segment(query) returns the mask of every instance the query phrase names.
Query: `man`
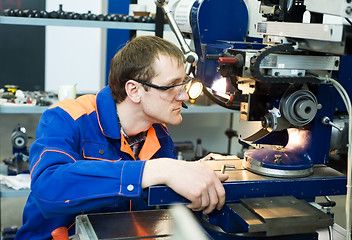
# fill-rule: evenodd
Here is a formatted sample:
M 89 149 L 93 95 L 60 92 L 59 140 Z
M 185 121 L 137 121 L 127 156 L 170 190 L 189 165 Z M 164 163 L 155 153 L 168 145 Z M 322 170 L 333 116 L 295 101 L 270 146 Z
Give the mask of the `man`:
M 148 209 L 143 196 L 143 189 L 153 185 L 165 184 L 181 195 L 190 200 L 189 208 L 195 211 L 202 211 L 206 214 L 216 209 L 221 209 L 225 201 L 225 192 L 221 182 L 226 180 L 228 176 L 223 174 L 217 174 L 200 162 L 188 162 L 175 160 L 174 146 L 165 124 L 177 125 L 182 121 L 181 104 L 189 99 L 185 90 L 189 80 L 185 74 L 183 54 L 175 45 L 158 37 L 147 36 L 134 39 L 116 54 L 111 63 L 109 86 L 104 88 L 96 95 L 85 95 L 73 100 L 64 100 L 44 112 L 37 128 L 36 140 L 30 147 L 30 158 L 31 192 L 24 210 L 22 227 L 16 235 L 16 239 L 50 239 L 52 230 L 64 226 L 68 228 L 71 236 L 74 232 L 73 224 L 77 215 L 84 213 L 135 210 Z

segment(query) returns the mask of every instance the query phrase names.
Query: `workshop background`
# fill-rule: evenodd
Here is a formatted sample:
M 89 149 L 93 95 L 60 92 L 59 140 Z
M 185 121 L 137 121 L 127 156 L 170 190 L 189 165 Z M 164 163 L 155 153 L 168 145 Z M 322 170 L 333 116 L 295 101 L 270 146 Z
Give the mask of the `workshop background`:
M 39 90 L 56 93 L 60 85 L 76 85 L 77 94 L 95 93 L 105 85 L 109 67 L 109 61 L 119 47 L 130 38 L 130 30 L 110 30 L 95 28 L 86 28 L 54 26 L 41 27 L 8 25 L 0 26 L 0 35 L 5 37 L 0 38 L 0 56 L 0 85 L 11 84 L 19 85 L 22 90 L 28 90 L 32 91 Z M 228 152 L 228 145 L 229 139 L 225 133 L 229 129 L 237 129 L 239 118 L 239 112 L 229 112 L 216 113 L 212 112 L 196 113 L 187 113 L 187 110 L 183 110 L 184 121 L 178 126 L 169 126 L 170 133 L 175 142 L 182 143 L 187 147 L 191 143 L 195 147 L 199 138 L 205 152 L 214 152 L 242 156 L 242 146 L 238 144 L 237 137 L 232 138 L 230 152 Z M 118 11 L 115 13 L 128 14 L 130 1 L 86 0 L 49 0 L 45 1 L 39 0 L 16 1 L 0 0 L 0 9 L 9 4 L 21 4 L 22 8 L 30 8 L 51 11 L 59 9 L 59 4 L 63 4 L 63 10 L 68 11 L 102 13 L 109 11 Z M 28 147 L 35 138 L 35 129 L 41 114 L 0 114 L 0 160 L 8 158 L 12 155 L 11 135 L 14 128 L 18 125 L 25 126 L 29 138 Z M 1 198 L 1 228 L 22 225 L 22 211 L 27 197 Z M 337 202 L 337 207 L 333 209 L 336 215 L 336 223 L 345 228 L 344 205 L 344 196 L 334 196 L 330 198 Z M 138 4 L 146 5 L 149 12 L 155 13 L 156 8 L 153 0 L 139 0 Z M 164 31 L 164 37 L 178 45 L 177 41 L 171 31 Z M 206 105 L 210 102 L 202 97 L 196 104 Z M 195 152 L 183 154 L 187 160 L 192 160 Z M 136 35 L 153 35 L 153 32 L 137 31 Z M 115 1 L 114 6 L 108 5 Z M 177 1 L 170 0 L 170 4 Z

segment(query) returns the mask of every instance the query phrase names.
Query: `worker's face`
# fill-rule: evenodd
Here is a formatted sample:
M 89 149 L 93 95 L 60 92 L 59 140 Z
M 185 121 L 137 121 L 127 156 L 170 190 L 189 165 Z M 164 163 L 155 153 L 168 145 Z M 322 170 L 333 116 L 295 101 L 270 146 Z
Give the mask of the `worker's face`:
M 165 91 L 149 87 L 148 91 L 144 91 L 142 94 L 142 102 L 143 110 L 148 117 L 155 123 L 163 123 L 173 125 L 179 124 L 182 120 L 181 111 L 182 107 L 181 105 L 183 101 L 187 101 L 189 99 L 186 91 L 182 91 L 185 86 L 176 86 L 178 87 L 171 88 Z M 159 86 L 169 86 L 182 83 L 185 79 L 185 70 L 183 65 L 179 66 L 176 60 L 164 55 L 159 55 L 159 58 L 155 62 L 155 70 L 156 76 L 150 82 Z

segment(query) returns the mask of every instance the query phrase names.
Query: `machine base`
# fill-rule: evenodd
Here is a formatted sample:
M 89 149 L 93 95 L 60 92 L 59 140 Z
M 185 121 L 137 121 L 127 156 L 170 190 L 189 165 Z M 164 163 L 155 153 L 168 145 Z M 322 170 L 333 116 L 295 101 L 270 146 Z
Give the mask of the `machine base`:
M 320 228 L 327 228 L 333 225 L 334 221 L 332 216 L 323 212 L 305 201 L 291 196 L 284 196 L 282 197 L 271 197 L 259 198 L 241 199 L 240 203 L 227 204 L 221 212 L 220 212 L 209 215 L 209 222 L 222 228 L 227 233 L 240 234 L 240 235 L 269 237 L 278 236 L 282 236 L 302 234 L 313 234 Z

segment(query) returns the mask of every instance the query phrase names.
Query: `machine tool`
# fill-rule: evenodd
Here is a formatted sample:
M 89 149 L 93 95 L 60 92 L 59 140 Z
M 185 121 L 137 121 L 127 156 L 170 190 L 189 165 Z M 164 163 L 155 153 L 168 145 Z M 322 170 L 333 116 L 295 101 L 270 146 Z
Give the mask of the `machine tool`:
M 200 225 L 206 230 L 208 239 L 317 239 L 322 237 L 321 229 L 329 229 L 330 237 L 341 233 L 342 238 L 351 239 L 351 165 L 349 144 L 351 139 L 351 104 L 348 96 L 351 92 L 352 43 L 352 27 L 350 19 L 352 12 L 352 1 L 302 0 L 181 0 L 175 5 L 173 13 L 165 0 L 155 0 L 156 4 L 164 11 L 187 59 L 187 73 L 201 80 L 204 86 L 203 92 L 216 103 L 240 113 L 238 136 L 240 141 L 250 147 L 242 159 L 226 159 L 206 162 L 216 171 L 226 171 L 229 175 L 228 181 L 224 182 L 226 193 L 226 204 L 223 209 L 208 215 L 197 214 Z M 314 201 L 317 196 L 346 195 L 346 232 L 334 224 L 331 201 L 320 205 Z M 148 191 L 148 201 L 150 206 L 160 206 L 188 202 L 166 186 L 153 186 Z M 343 162 L 342 173 L 335 169 L 333 160 L 337 157 Z M 213 86 L 219 80 L 227 84 L 222 90 Z
M 29 154 L 27 145 L 28 137 L 26 133 L 26 128 L 20 125 L 17 125 L 13 130 L 11 136 L 11 140 L 13 152 L 13 155 L 9 158 L 4 160 L 4 162 L 7 166 L 8 170 L 8 175 L 16 175 L 22 173 L 29 173 Z

